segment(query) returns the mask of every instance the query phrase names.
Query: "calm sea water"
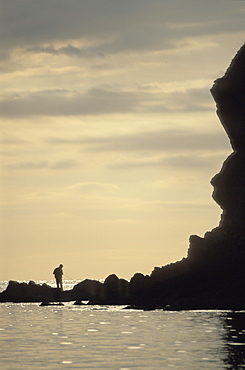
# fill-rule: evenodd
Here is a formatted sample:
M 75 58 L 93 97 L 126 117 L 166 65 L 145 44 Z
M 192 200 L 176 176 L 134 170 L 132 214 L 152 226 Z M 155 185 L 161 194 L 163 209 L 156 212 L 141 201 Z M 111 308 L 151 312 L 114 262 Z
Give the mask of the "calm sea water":
M 0 304 L 1 319 L 0 324 L 0 369 L 116 369 L 120 370 L 139 369 L 163 369 L 168 368 L 191 369 L 240 369 L 245 368 L 245 312 L 217 311 L 191 311 L 171 312 L 158 310 L 154 311 L 126 310 L 122 307 L 96 306 L 74 306 L 72 302 L 61 306 L 54 306 L 42 307 L 38 304 L 19 304 L 5 303 Z M 67 282 L 66 286 L 70 287 L 74 282 Z M 7 286 L 3 282 L 2 287 Z

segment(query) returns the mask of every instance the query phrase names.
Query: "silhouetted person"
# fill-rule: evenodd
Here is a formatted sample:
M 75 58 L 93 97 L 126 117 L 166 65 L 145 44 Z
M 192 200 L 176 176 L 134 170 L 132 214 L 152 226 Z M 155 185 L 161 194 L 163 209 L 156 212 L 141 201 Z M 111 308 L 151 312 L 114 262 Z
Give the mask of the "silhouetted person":
M 63 288 L 62 285 L 62 281 L 63 269 L 62 271 L 63 265 L 61 264 L 60 263 L 59 267 L 55 268 L 53 272 L 54 275 L 56 280 L 57 288 L 61 290 L 62 292 Z

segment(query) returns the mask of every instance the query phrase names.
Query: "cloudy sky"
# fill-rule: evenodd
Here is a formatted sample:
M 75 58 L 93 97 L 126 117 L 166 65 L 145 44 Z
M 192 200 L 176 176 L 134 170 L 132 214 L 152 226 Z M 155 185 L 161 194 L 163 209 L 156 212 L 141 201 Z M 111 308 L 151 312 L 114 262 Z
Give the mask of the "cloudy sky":
M 189 235 L 194 234 L 202 235 L 218 225 L 221 211 L 212 198 L 210 180 L 220 169 L 223 162 L 232 149 L 215 112 L 215 105 L 209 91 L 215 79 L 223 75 L 235 54 L 245 41 L 245 2 L 232 0 L 32 0 L 0 0 L 0 61 L 1 81 L 0 104 L 1 128 L 1 241 L 0 280 L 25 280 L 52 279 L 53 268 L 63 262 L 66 276 L 78 279 L 90 278 L 101 279 L 114 272 L 120 277 L 129 278 L 137 271 L 148 275 L 155 266 L 161 266 L 186 257 Z

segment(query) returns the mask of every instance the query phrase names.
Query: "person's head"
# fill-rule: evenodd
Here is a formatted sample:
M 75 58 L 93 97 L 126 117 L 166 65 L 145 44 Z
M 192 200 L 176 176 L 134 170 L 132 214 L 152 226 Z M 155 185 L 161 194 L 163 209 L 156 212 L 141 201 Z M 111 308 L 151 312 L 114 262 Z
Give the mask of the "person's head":
M 63 265 L 61 264 L 60 263 L 59 268 L 63 268 Z

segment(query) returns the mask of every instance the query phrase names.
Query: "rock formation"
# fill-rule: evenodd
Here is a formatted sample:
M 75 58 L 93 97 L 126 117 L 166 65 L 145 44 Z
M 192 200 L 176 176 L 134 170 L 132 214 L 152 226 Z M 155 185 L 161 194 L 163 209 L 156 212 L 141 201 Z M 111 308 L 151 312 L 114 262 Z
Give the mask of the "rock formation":
M 105 279 L 104 283 L 94 280 L 87 279 L 75 285 L 72 290 L 62 291 L 56 288 L 53 288 L 46 284 L 39 285 L 32 281 L 28 283 L 10 281 L 6 290 L 0 294 L 0 302 L 43 302 L 43 306 L 49 305 L 50 302 L 64 302 L 75 301 L 77 305 L 83 301 L 87 301 L 91 304 L 100 304 L 123 305 L 129 304 L 131 301 L 129 298 L 129 282 L 123 279 L 119 279 L 114 273 Z
M 211 92 L 217 104 L 217 113 L 223 126 L 227 133 L 234 151 L 227 159 L 224 163 L 220 173 L 213 178 L 211 183 L 214 187 L 213 197 L 223 210 L 223 213 L 220 226 L 230 234 L 237 234 L 241 236 L 245 234 L 245 46 L 243 46 L 233 60 L 224 77 L 216 80 L 211 90 Z
M 183 260 L 163 267 L 156 267 L 149 277 L 137 272 L 129 282 L 114 275 L 110 275 L 103 284 L 97 281 L 87 279 L 76 285 L 72 290 L 63 292 L 45 285 L 39 286 L 32 282 L 28 284 L 23 283 L 11 282 L 6 290 L 0 294 L 0 302 L 12 301 L 17 302 L 40 302 L 69 301 L 73 300 L 78 303 L 84 300 L 88 300 L 90 304 L 112 304 L 129 305 L 133 308 L 155 309 L 159 308 L 172 310 L 189 309 L 245 309 L 245 166 L 245 44 L 238 52 L 224 76 L 216 80 L 211 90 L 217 105 L 217 113 L 230 140 L 233 152 L 225 161 L 219 174 L 215 175 L 211 182 L 214 188 L 213 199 L 218 203 L 222 210 L 221 220 L 218 226 L 205 234 L 204 238 L 194 235 L 190 236 L 190 243 L 187 255 Z

